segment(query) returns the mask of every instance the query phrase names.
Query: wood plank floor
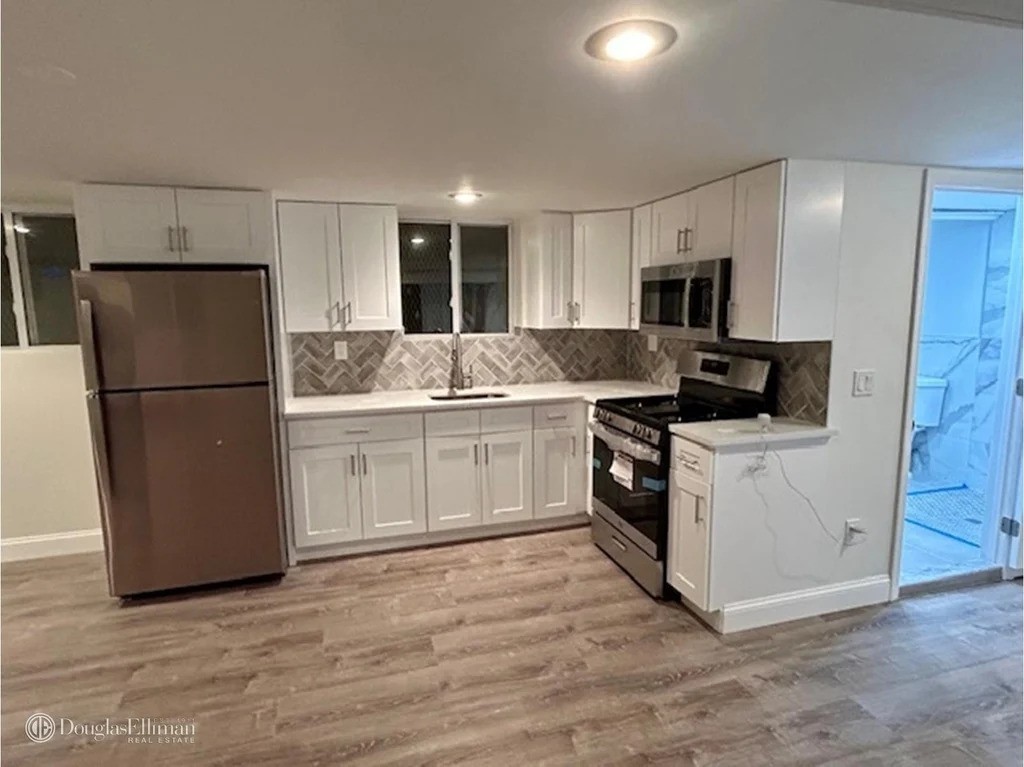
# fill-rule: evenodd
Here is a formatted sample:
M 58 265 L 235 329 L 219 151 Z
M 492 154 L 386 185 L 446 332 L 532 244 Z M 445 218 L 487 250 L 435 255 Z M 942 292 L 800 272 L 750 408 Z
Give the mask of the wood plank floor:
M 925 597 L 725 637 L 712 634 L 680 607 L 653 602 L 591 545 L 585 528 L 552 533 L 300 566 L 279 584 L 124 607 L 107 596 L 100 555 L 82 555 L 2 566 L 2 756 L 4 765 L 278 764 L 685 765 L 1020 765 L 1022 724 L 1021 585 L 1002 584 Z M 131 717 L 195 717 L 196 744 L 137 744 L 59 735 L 46 744 L 30 743 L 23 730 L 26 717 L 36 710 L 82 722 Z

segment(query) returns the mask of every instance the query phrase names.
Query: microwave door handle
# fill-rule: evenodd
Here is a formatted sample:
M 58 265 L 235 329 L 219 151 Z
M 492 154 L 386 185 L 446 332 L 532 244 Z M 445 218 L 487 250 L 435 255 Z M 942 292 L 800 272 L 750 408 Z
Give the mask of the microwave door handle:
M 686 277 L 683 282 L 682 318 L 679 326 L 685 328 L 690 328 L 690 304 L 692 277 Z

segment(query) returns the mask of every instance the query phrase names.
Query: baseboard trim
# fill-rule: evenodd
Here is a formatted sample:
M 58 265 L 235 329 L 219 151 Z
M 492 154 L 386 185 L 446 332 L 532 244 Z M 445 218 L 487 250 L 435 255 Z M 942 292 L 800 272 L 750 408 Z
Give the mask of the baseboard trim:
M 103 551 L 103 538 L 101 528 L 50 534 L 9 538 L 0 540 L 0 561 L 8 562 L 99 551 Z
M 770 597 L 725 605 L 714 620 L 714 628 L 725 634 L 881 603 L 889 601 L 890 580 L 887 574 L 864 579 L 787 593 Z

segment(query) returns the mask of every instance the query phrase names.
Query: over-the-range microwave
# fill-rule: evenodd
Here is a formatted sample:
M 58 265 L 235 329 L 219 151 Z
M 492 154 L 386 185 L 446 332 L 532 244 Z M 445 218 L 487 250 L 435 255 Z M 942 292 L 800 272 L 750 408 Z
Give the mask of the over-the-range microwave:
M 640 330 L 653 334 L 705 341 L 717 341 L 727 334 L 728 322 L 731 258 L 717 259 L 643 268 L 641 274 Z

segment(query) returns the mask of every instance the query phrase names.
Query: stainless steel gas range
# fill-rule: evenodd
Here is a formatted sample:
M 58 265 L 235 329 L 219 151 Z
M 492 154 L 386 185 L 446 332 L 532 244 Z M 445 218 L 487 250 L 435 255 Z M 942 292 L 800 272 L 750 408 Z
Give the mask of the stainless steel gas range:
M 654 598 L 669 596 L 664 569 L 668 532 L 668 489 L 670 442 L 669 426 L 674 423 L 753 417 L 762 412 L 775 414 L 775 373 L 772 362 L 707 352 L 687 352 L 678 362 L 680 377 L 678 392 L 673 395 L 598 400 L 590 426 L 594 439 L 592 540 Z

